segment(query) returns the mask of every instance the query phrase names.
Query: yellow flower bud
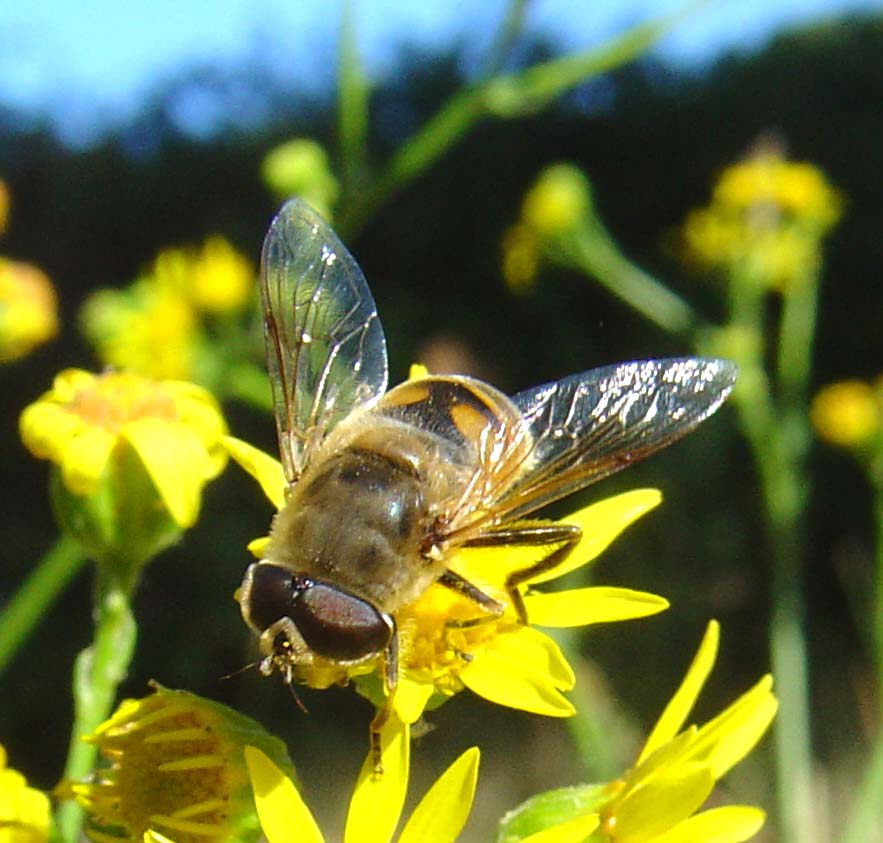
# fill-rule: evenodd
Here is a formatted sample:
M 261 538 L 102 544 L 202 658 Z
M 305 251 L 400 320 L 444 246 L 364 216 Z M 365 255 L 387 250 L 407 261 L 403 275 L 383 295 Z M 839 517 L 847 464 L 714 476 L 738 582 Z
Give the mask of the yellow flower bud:
M 56 295 L 51 283 L 46 275 L 35 266 L 0 258 L 0 362 L 7 362 L 23 357 L 38 345 L 51 339 L 57 334 L 58 328 Z
M 18 771 L 6 767 L 6 751 L 0 744 L 0 839 L 5 843 L 47 843 L 50 825 L 49 800 L 44 793 L 28 786 L 24 777 Z
M 810 419 L 818 436 L 829 443 L 845 447 L 859 447 L 867 443 L 880 432 L 883 413 L 883 403 L 873 387 L 862 381 L 850 380 L 831 384 L 821 389 L 813 399 L 810 411 Z
M 540 238 L 558 235 L 576 226 L 585 216 L 590 204 L 589 184 L 583 173 L 577 168 L 568 164 L 557 164 L 546 169 L 525 197 L 522 209 L 522 221 L 536 232 Z
M 271 150 L 265 157 L 261 167 L 261 175 L 265 182 L 278 197 L 301 196 L 326 219 L 330 219 L 338 196 L 338 183 L 330 168 L 327 154 L 321 145 L 309 139 L 293 139 Z

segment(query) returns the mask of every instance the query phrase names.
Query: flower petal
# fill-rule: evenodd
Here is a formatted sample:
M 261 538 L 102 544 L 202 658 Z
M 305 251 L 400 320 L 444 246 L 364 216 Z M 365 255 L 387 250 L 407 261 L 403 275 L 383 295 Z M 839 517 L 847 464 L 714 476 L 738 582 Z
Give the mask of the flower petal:
M 650 734 L 636 763 L 640 763 L 660 746 L 673 738 L 682 726 L 693 707 L 698 696 L 713 667 L 716 658 L 719 640 L 719 623 L 711 620 L 696 655 L 682 683 L 669 702 Z
M 582 531 L 582 538 L 567 558 L 563 564 L 530 580 L 530 585 L 555 579 L 592 561 L 612 543 L 615 538 L 640 517 L 660 504 L 663 495 L 656 489 L 637 489 L 604 499 L 561 519 L 561 523 L 577 525 Z
M 64 485 L 76 495 L 88 495 L 94 492 L 101 476 L 104 471 L 117 440 L 114 435 L 99 427 L 85 427 L 70 441 L 60 455 L 61 459 L 60 464 Z
M 138 454 L 173 519 L 180 527 L 191 527 L 198 518 L 202 489 L 211 472 L 211 467 L 206 449 L 196 432 L 182 424 L 172 424 L 157 418 L 142 418 L 127 423 L 120 429 L 120 436 L 129 442 Z
M 399 843 L 454 843 L 467 819 L 473 800 L 478 771 L 479 751 L 477 747 L 472 747 L 462 754 L 442 775 L 433 785 L 417 805 L 407 822 L 399 838 Z
M 400 678 L 393 701 L 393 707 L 399 719 L 408 724 L 413 724 L 421 717 L 427 703 L 435 691 L 433 684 L 410 681 L 406 675 Z
M 702 812 L 689 818 L 670 831 L 646 843 L 741 843 L 755 835 L 763 825 L 765 820 L 765 812 L 752 806 L 726 806 Z
M 535 713 L 560 717 L 572 716 L 575 708 L 559 691 L 572 688 L 575 680 L 572 670 L 556 644 L 548 636 L 527 627 L 522 627 L 515 632 L 499 636 L 459 674 L 464 684 L 474 692 L 493 702 Z
M 294 785 L 265 754 L 256 748 L 246 746 L 243 751 L 252 784 L 258 814 L 263 831 L 269 843 L 290 843 L 293 829 L 297 829 L 298 843 L 325 843 L 320 830 Z
M 653 776 L 628 793 L 616 807 L 614 813 L 614 832 L 617 843 L 645 843 L 655 836 L 667 831 L 690 816 L 704 803 L 714 786 L 715 779 L 709 766 L 700 764 L 683 764 L 670 771 Z
M 273 503 L 277 510 L 281 509 L 285 501 L 285 490 L 287 485 L 281 463 L 274 458 L 244 441 L 230 436 L 224 436 L 221 441 L 231 458 L 236 462 L 259 483 L 265 495 Z
M 375 774 L 373 757 L 369 753 L 364 763 L 351 798 L 344 834 L 344 843 L 389 843 L 399 821 L 407 789 L 409 770 L 409 758 L 410 742 L 409 727 L 391 715 L 381 730 L 381 761 L 384 772 L 380 775 Z
M 598 814 L 591 813 L 580 816 L 568 821 L 522 838 L 518 843 L 584 843 L 590 834 L 601 824 Z
M 615 587 L 587 587 L 554 593 L 532 593 L 525 596 L 525 604 L 530 624 L 559 628 L 590 625 L 596 623 L 614 622 L 649 616 L 667 609 L 670 604 L 664 598 L 650 593 Z
M 720 714 L 700 729 L 689 751 L 691 757 L 696 760 L 707 761 L 713 768 L 716 778 L 721 777 L 750 752 L 768 728 L 777 710 L 777 702 L 772 692 L 772 677 L 767 675 Z

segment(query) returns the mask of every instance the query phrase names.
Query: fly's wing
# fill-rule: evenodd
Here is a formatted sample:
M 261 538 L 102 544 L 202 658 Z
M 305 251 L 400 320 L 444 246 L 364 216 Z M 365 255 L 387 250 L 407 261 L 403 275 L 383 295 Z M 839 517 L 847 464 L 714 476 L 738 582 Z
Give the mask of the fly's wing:
M 578 374 L 522 392 L 512 398 L 531 437 L 531 446 L 518 478 L 506 489 L 502 489 L 492 506 L 496 522 L 521 517 L 596 481 L 664 447 L 683 436 L 712 414 L 728 396 L 736 379 L 736 366 L 730 362 L 716 359 L 684 358 L 623 363 Z
M 267 355 L 283 469 L 289 484 L 296 481 L 314 449 L 337 422 L 358 407 L 374 402 L 386 389 L 388 368 L 384 335 L 376 311 L 376 307 L 360 268 L 328 224 L 306 203 L 295 198 L 284 205 L 272 223 L 263 246 L 260 284 Z

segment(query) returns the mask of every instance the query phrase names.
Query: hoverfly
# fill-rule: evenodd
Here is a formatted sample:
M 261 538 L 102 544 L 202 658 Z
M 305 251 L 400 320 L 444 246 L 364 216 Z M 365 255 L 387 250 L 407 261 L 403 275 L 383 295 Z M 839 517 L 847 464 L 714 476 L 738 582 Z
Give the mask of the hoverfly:
M 369 288 L 358 265 L 327 223 L 305 203 L 294 199 L 283 207 L 269 229 L 262 253 L 261 290 L 268 363 L 282 463 L 287 484 L 286 502 L 274 519 L 263 559 L 249 566 L 239 593 L 242 615 L 259 640 L 263 674 L 278 669 L 289 684 L 297 679 L 297 669 L 320 657 L 345 666 L 379 658 L 388 700 L 372 721 L 372 745 L 378 762 L 378 731 L 389 712 L 398 672 L 396 613 L 436 582 L 475 602 L 478 614 L 499 616 L 506 608 L 447 566 L 453 550 L 466 547 L 501 545 L 548 546 L 549 552 L 535 566 L 509 575 L 505 587 L 520 621 L 528 621 L 519 585 L 562 562 L 581 536 L 577 527 L 525 519 L 539 508 L 600 479 L 678 439 L 714 412 L 729 394 L 737 373 L 734 365 L 721 359 L 684 358 L 624 363 L 577 374 L 508 397 L 484 382 L 465 376 L 432 376 L 404 383 L 387 392 L 388 367 L 384 335 Z

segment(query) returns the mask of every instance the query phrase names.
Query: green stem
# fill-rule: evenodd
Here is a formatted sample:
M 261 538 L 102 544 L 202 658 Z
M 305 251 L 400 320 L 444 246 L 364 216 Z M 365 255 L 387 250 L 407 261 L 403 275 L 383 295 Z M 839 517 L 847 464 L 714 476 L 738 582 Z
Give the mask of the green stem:
M 79 654 L 75 663 L 73 675 L 74 721 L 66 766 L 64 772 L 64 780 L 75 781 L 85 778 L 95 766 L 97 747 L 82 741 L 82 736 L 92 733 L 98 725 L 108 717 L 114 702 L 118 686 L 126 674 L 134 649 L 137 631 L 129 604 L 129 591 L 104 569 L 109 566 L 97 565 L 95 633 L 93 643 Z M 58 825 L 64 843 L 75 843 L 79 838 L 83 812 L 77 803 L 68 800 L 58 810 Z
M 874 839 L 874 835 L 879 831 L 881 820 L 881 793 L 883 793 L 883 736 L 878 736 L 872 757 L 866 769 L 863 780 L 858 788 L 858 793 L 846 828 L 842 839 L 843 843 L 864 843 Z
M 365 166 L 366 142 L 368 123 L 368 85 L 360 60 L 354 22 L 353 3 L 348 0 L 343 0 L 341 7 L 341 20 L 338 53 L 338 132 L 342 191 L 345 204 L 356 191 Z
M 528 0 L 510 0 L 503 20 L 488 54 L 489 58 L 484 73 L 486 79 L 498 74 L 504 65 L 512 47 L 523 27 L 525 13 L 527 9 Z
M 776 779 L 782 843 L 804 843 L 813 839 L 813 808 L 811 792 L 812 761 L 802 561 L 805 553 L 804 514 L 808 496 L 807 461 L 809 442 L 806 399 L 816 316 L 817 285 L 815 273 L 797 281 L 797 287 L 785 295 L 780 325 L 776 380 L 779 387 L 779 404 L 774 404 L 770 383 L 763 369 L 761 338 L 765 336 L 763 287 L 748 271 L 744 277 L 733 277 L 730 282 L 731 315 L 735 328 L 759 341 L 740 362 L 741 389 L 737 390 L 736 401 L 745 434 L 749 441 L 760 480 L 773 567 L 771 587 L 772 604 L 769 633 L 771 665 L 776 681 L 779 710 L 775 726 Z
M 871 475 L 874 497 L 872 514 L 874 527 L 875 560 L 870 622 L 871 628 L 872 655 L 876 677 L 876 689 L 879 701 L 883 705 L 883 453 L 876 457 L 871 467 Z
M 625 257 L 597 215 L 593 214 L 585 227 L 576 233 L 569 259 L 594 278 L 611 293 L 665 331 L 681 338 L 687 338 L 700 328 L 699 318 L 689 304 Z
M 85 557 L 78 543 L 70 537 L 62 536 L 42 558 L 0 613 L 0 674 L 5 669 L 27 639 L 39 621 L 48 617 L 50 606 L 82 567 Z

